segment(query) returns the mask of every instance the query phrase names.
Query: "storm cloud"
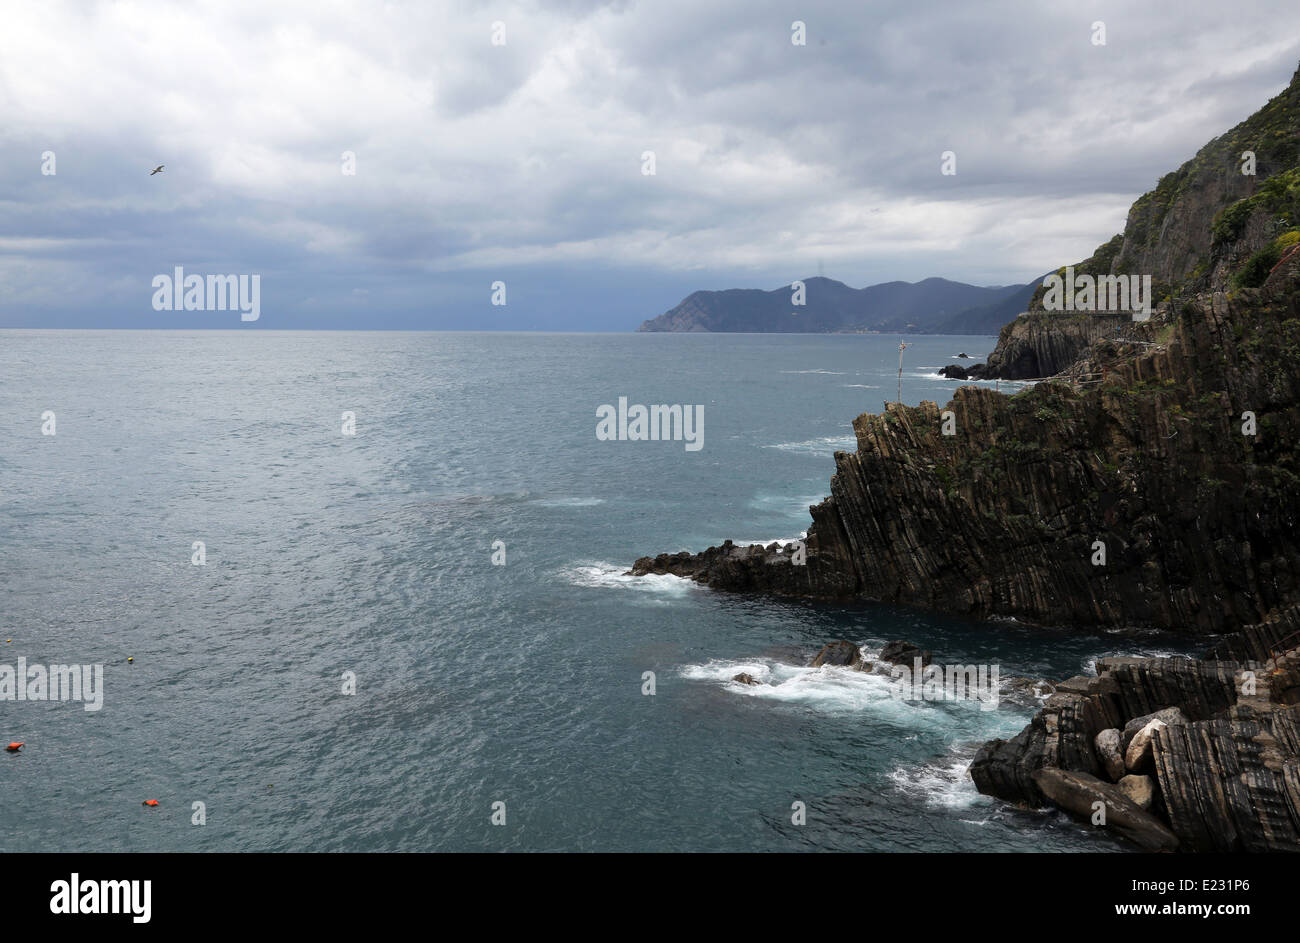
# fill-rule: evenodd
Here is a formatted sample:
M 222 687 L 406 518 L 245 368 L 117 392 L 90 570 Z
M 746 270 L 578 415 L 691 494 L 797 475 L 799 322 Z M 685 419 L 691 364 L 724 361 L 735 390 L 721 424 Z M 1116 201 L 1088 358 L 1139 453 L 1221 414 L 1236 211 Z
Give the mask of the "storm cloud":
M 937 275 L 982 284 L 1016 283 L 1083 257 L 1121 228 L 1131 200 L 1284 87 L 1300 60 L 1300 8 L 1289 2 L 1226 5 L 1185 0 L 1146 3 L 684 2 L 644 3 L 49 3 L 9 5 L 0 39 L 0 326 L 630 330 L 697 288 L 772 287 L 821 270 L 854 286 Z M 261 275 L 263 317 L 248 326 L 222 312 L 153 311 L 151 279 L 181 264 L 187 272 Z M 490 304 L 492 282 L 507 284 L 507 305 Z M 940 174 L 942 152 L 956 153 L 957 174 Z M 793 22 L 806 24 L 806 45 L 791 43 Z M 655 175 L 643 174 L 643 152 L 655 152 Z M 1093 44 L 1096 21 L 1105 23 L 1106 45 Z M 344 174 L 344 152 L 355 154 L 355 174 Z M 41 172 L 53 151 L 56 173 Z

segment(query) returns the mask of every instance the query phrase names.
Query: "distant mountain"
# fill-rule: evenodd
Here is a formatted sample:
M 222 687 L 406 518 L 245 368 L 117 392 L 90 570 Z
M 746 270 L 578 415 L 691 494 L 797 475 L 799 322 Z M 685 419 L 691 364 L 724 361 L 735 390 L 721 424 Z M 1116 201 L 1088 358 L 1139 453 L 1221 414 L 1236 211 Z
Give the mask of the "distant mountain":
M 1020 306 L 1008 316 L 993 317 L 992 309 L 1003 304 L 1017 305 L 1022 294 L 1027 299 L 1036 285 L 981 287 L 934 277 L 915 283 L 894 281 L 857 289 L 824 277 L 805 278 L 805 305 L 792 305 L 792 288 L 788 284 L 771 291 L 744 289 L 694 292 L 671 310 L 640 325 L 639 332 L 666 332 L 832 333 L 836 332 L 993 333 L 1024 308 Z M 963 328 L 965 313 L 978 308 L 980 330 Z
M 1032 299 L 1044 278 L 1040 278 L 1025 285 L 1013 287 L 1012 292 L 999 301 L 966 310 L 933 329 L 930 333 L 951 334 L 998 334 L 1004 324 L 1015 320 L 1020 313 L 1028 310 Z

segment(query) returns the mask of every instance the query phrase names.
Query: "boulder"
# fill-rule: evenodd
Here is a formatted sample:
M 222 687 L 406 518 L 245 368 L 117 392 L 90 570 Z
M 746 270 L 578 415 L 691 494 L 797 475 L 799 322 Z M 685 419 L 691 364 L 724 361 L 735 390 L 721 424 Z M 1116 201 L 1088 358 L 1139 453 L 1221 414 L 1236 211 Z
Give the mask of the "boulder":
M 825 665 L 851 667 L 858 667 L 862 662 L 861 654 L 857 645 L 844 640 L 827 643 L 812 661 L 811 667 L 819 667 Z
M 1121 731 L 1117 728 L 1109 728 L 1098 733 L 1095 738 L 1094 743 L 1097 758 L 1102 768 L 1112 782 L 1119 782 L 1125 775 L 1125 761 L 1121 749 Z
M 1121 752 L 1126 754 L 1130 744 L 1136 735 L 1153 720 L 1160 720 L 1166 724 L 1173 725 L 1182 725 L 1188 722 L 1187 718 L 1178 707 L 1171 707 L 1135 717 L 1127 721 L 1121 733 Z
M 916 658 L 920 658 L 923 666 L 928 666 L 932 660 L 931 652 L 922 649 L 910 642 L 899 640 L 895 640 L 887 643 L 882 649 L 880 656 L 880 660 L 894 664 L 912 666 Z
M 965 380 L 970 378 L 969 373 L 966 369 L 956 365 L 946 365 L 938 371 L 940 375 L 948 379 Z
M 1033 774 L 1034 782 L 1052 804 L 1090 823 L 1093 819 L 1097 802 L 1105 806 L 1105 824 L 1097 826 L 1108 829 L 1150 851 L 1174 851 L 1179 843 L 1177 836 L 1154 816 L 1132 801 L 1118 786 L 1104 782 L 1089 774 L 1044 767 Z
M 1153 764 L 1154 737 L 1157 730 L 1169 726 L 1162 720 L 1157 718 L 1151 720 L 1134 735 L 1125 753 L 1124 760 L 1126 768 L 1131 772 L 1143 772 L 1151 769 Z
M 1051 696 L 1019 735 L 987 742 L 976 754 L 969 771 L 978 791 L 1024 806 L 1039 807 L 1050 801 L 1037 783 L 1045 769 L 1090 775 L 1141 810 L 1151 795 L 1148 813 L 1169 827 L 1183 852 L 1300 852 L 1300 706 L 1291 702 L 1290 690 L 1300 687 L 1300 651 L 1300 647 L 1274 658 L 1256 694 L 1243 694 L 1239 680 L 1244 669 L 1260 670 L 1257 661 L 1201 660 L 1179 657 L 1111 657 L 1097 660 L 1098 674 L 1083 694 L 1070 689 Z M 1120 776 L 1123 785 L 1110 786 L 1106 757 L 1118 729 L 1122 756 L 1125 735 L 1141 765 L 1150 757 L 1152 772 Z M 1249 654 L 1260 639 L 1245 637 L 1218 642 Z M 1154 724 L 1145 748 L 1138 735 Z M 1151 713 L 1152 705 L 1178 705 Z
M 1035 807 L 1042 804 L 1043 796 L 1031 777 L 1048 761 L 1048 747 L 1042 711 L 1015 737 L 1008 740 L 998 739 L 986 742 L 976 754 L 969 769 L 970 775 L 980 793 L 994 796 L 1022 806 Z
M 1095 677 L 1084 675 L 1077 675 L 1058 683 L 1055 687 L 1055 691 L 1059 693 L 1069 693 L 1083 695 L 1089 694 L 1097 681 Z
M 1131 800 L 1142 809 L 1149 810 L 1154 802 L 1156 787 L 1156 780 L 1150 776 L 1129 774 L 1119 779 L 1117 784 L 1119 789 Z

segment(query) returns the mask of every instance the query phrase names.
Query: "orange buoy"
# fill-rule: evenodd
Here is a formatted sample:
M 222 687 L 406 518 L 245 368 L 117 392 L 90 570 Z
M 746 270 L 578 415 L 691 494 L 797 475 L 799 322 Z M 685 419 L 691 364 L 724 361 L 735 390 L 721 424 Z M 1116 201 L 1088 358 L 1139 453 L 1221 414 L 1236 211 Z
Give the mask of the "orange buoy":
M 7 752 L 17 752 L 26 744 L 23 742 L 11 742 L 5 748 Z
M 153 807 L 158 806 L 159 802 L 155 799 L 143 800 L 142 805 Z

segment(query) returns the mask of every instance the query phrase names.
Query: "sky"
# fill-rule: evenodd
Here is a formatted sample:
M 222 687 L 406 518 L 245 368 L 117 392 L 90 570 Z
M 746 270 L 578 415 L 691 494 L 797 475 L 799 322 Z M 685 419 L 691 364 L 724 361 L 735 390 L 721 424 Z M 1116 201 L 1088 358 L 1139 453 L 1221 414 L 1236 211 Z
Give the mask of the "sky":
M 1285 87 L 1300 62 L 1300 3 L 1203 0 L 1128 2 L 767 2 L 760 0 L 511 3 L 249 2 L 42 2 L 5 4 L 0 38 L 0 327 L 630 331 L 698 289 L 772 288 L 821 273 L 854 286 L 938 276 L 984 285 L 1018 284 L 1088 255 L 1122 227 L 1132 200 Z M 258 320 L 221 310 L 155 310 L 155 278 L 180 266 L 186 274 L 259 276 Z M 944 151 L 954 153 L 956 174 L 941 173 Z

